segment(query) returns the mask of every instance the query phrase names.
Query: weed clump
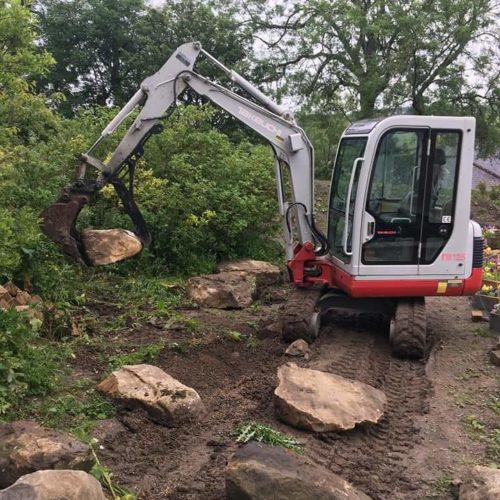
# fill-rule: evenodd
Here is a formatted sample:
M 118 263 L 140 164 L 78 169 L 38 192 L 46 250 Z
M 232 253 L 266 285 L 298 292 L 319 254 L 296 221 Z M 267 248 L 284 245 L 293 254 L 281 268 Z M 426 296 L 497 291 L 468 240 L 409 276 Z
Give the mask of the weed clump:
M 254 441 L 265 443 L 274 446 L 280 446 L 300 453 L 303 449 L 301 444 L 292 436 L 287 435 L 271 427 L 271 426 L 254 422 L 247 422 L 239 425 L 235 431 L 236 441 L 239 443 L 247 443 L 253 440 Z
M 0 309 L 0 415 L 5 414 L 10 408 L 18 403 L 26 396 L 42 396 L 51 392 L 57 384 L 61 370 L 62 361 L 70 354 L 67 346 L 50 342 L 41 338 L 39 333 L 42 322 L 38 319 L 32 318 L 26 313 L 10 309 L 6 310 Z

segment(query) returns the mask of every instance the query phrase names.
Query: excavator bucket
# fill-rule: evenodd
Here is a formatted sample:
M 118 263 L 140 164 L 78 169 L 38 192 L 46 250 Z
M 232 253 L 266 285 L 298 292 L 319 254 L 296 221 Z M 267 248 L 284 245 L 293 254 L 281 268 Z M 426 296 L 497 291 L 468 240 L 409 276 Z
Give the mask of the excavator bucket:
M 134 256 L 143 249 L 143 243 L 133 232 L 123 229 L 107 229 L 103 230 L 85 229 L 80 232 L 76 228 L 76 220 L 81 210 L 90 200 L 91 195 L 82 193 L 64 193 L 57 202 L 47 208 L 42 215 L 42 230 L 46 236 L 61 247 L 64 252 L 79 263 L 90 266 L 97 266 L 110 264 Z
M 70 194 L 64 193 L 57 201 L 57 202 L 48 207 L 42 214 L 42 230 L 46 236 L 62 248 L 66 254 L 81 264 L 90 264 L 82 247 L 82 243 L 80 235 L 76 228 L 76 220 L 81 210 L 90 200 L 90 194 L 74 193 Z

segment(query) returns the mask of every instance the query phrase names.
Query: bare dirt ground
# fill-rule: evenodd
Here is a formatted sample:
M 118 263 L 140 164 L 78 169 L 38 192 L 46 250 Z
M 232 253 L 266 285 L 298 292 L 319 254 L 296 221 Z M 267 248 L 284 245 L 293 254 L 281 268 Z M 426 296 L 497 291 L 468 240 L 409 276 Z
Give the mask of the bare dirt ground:
M 365 382 L 385 391 L 389 399 L 386 413 L 378 424 L 343 433 L 312 434 L 295 430 L 278 421 L 274 416 L 273 399 L 278 365 L 291 360 L 284 355 L 285 345 L 277 335 L 264 335 L 259 325 L 277 318 L 286 293 L 285 285 L 271 294 L 271 299 L 241 311 L 225 311 L 186 309 L 179 311 L 185 319 L 175 326 L 145 321 L 130 326 L 101 346 L 82 346 L 75 359 L 76 369 L 83 375 L 100 381 L 108 368 L 105 360 L 117 350 L 122 352 L 163 340 L 166 346 L 152 363 L 198 391 L 206 406 L 206 417 L 198 424 L 172 429 L 153 424 L 141 411 L 121 411 L 117 417 L 100 425 L 95 432 L 101 439 L 99 457 L 113 471 L 116 483 L 129 487 L 144 499 L 224 499 L 224 467 L 238 446 L 233 433 L 239 423 L 250 420 L 268 424 L 297 438 L 304 446 L 304 454 L 315 462 L 341 475 L 375 499 L 453 499 L 451 479 L 460 478 L 470 465 L 500 463 L 500 370 L 489 363 L 488 352 L 496 339 L 490 336 L 487 323 L 473 323 L 470 318 L 470 298 L 431 298 L 427 300 L 428 330 L 432 346 L 427 359 L 419 362 L 395 359 L 390 356 L 387 327 L 353 321 L 325 325 L 312 348 L 312 359 L 298 363 Z M 318 184 L 318 219 L 320 226 L 326 227 L 327 181 Z M 117 313 L 112 307 L 94 309 L 98 321 L 105 321 Z M 230 332 L 241 332 L 240 342 Z
M 366 382 L 385 391 L 389 401 L 386 413 L 379 424 L 343 433 L 312 434 L 292 429 L 276 420 L 272 404 L 278 366 L 290 359 L 284 356 L 285 343 L 272 334 L 259 339 L 259 323 L 277 316 L 280 303 L 262 304 L 244 311 L 186 310 L 187 324 L 199 325 L 195 331 L 191 328 L 164 329 L 148 325 L 136 325 L 125 332 L 120 341 L 121 345 L 153 342 L 159 339 L 185 346 L 184 352 L 180 353 L 166 347 L 153 363 L 198 391 L 206 406 L 206 417 L 198 424 L 172 429 L 153 424 L 141 411 L 121 411 L 117 417 L 95 430 L 102 439 L 99 454 L 103 462 L 113 470 L 116 481 L 148 499 L 224 499 L 224 467 L 237 446 L 233 434 L 239 423 L 250 420 L 266 423 L 295 436 L 303 443 L 306 456 L 346 478 L 375 499 L 453 498 L 449 483 L 470 465 L 495 461 L 494 428 L 498 426 L 499 370 L 488 363 L 488 350 L 494 342 L 483 326 L 470 321 L 469 298 L 437 298 L 428 300 L 429 328 L 434 346 L 425 362 L 403 361 L 390 357 L 387 331 L 357 324 L 326 325 L 312 348 L 312 358 L 300 364 Z M 102 356 L 90 348 L 83 347 L 78 356 L 81 373 L 99 380 L 105 369 Z M 233 330 L 246 335 L 247 340 L 236 342 L 230 334 Z M 101 312 L 103 319 L 113 311 L 105 310 Z

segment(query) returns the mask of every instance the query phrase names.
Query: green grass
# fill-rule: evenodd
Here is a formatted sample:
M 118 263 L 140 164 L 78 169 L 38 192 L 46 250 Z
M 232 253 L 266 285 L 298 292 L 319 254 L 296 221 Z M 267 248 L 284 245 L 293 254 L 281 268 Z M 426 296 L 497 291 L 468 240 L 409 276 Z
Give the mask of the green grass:
M 445 472 L 444 472 L 435 480 L 434 485 L 436 491 L 439 495 L 443 495 L 448 492 L 449 492 L 451 484 L 452 478 L 449 473 Z
M 247 422 L 239 425 L 234 434 L 238 443 L 247 443 L 251 441 L 255 441 L 265 443 L 274 446 L 279 446 L 298 452 L 302 452 L 303 448 L 302 446 L 293 436 L 287 435 L 279 431 L 274 429 L 270 426 L 253 422 Z
M 137 498 L 135 494 L 128 489 L 115 483 L 113 479 L 113 472 L 99 460 L 94 445 L 96 444 L 96 440 L 92 440 L 89 442 L 94 462 L 92 469 L 90 470 L 90 474 L 96 478 L 111 496 L 113 500 L 134 500 Z
M 109 366 L 111 370 L 115 370 L 125 365 L 133 365 L 153 361 L 165 347 L 165 342 L 159 341 L 161 342 L 144 345 L 131 352 L 114 355 L 110 356 L 108 359 Z
M 470 437 L 485 444 L 486 450 L 486 458 L 494 463 L 500 463 L 500 428 L 490 428 L 478 420 L 473 414 L 465 418 L 466 429 Z

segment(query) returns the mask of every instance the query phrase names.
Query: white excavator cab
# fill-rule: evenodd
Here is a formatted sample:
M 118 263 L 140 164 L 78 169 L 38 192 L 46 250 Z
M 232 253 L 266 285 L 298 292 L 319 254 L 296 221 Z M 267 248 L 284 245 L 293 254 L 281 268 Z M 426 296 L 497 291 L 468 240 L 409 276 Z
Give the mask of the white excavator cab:
M 331 257 L 336 267 L 345 272 L 346 289 L 359 296 L 385 295 L 383 290 L 390 288 L 392 296 L 401 294 L 402 288 L 409 286 L 415 291 L 411 295 L 434 295 L 453 286 L 463 286 L 463 278 L 471 275 L 473 263 L 474 236 L 482 243 L 480 227 L 470 220 L 470 204 L 475 124 L 474 118 L 452 117 L 412 116 L 403 115 L 355 122 L 343 134 L 338 149 L 331 184 L 328 226 L 328 235 Z

